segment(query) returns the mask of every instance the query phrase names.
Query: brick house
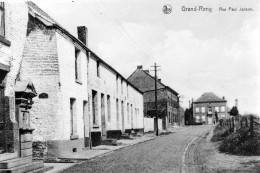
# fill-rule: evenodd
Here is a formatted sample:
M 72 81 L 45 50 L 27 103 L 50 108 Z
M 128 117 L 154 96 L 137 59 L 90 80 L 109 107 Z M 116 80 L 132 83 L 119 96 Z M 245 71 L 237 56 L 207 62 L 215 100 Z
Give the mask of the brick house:
M 124 133 L 133 129 L 139 131 L 143 131 L 143 96 L 141 92 L 125 79 L 122 75 L 96 55 L 96 54 L 87 47 L 87 28 L 83 26 L 78 27 L 78 38 L 76 38 L 36 5 L 31 2 L 26 2 L 29 9 L 28 14 L 27 35 L 23 55 L 23 59 L 19 76 L 19 80 L 32 80 L 39 96 L 35 100 L 35 104 L 31 111 L 33 116 L 31 120 L 32 124 L 35 129 L 34 134 L 34 154 L 39 156 L 58 157 L 66 156 L 74 152 L 79 152 L 89 148 L 100 144 L 102 139 L 109 137 L 117 137 Z
M 158 117 L 163 119 L 162 120 L 162 125 L 163 129 L 167 129 L 170 126 L 179 124 L 180 121 L 179 116 L 179 100 L 178 93 L 168 86 L 164 85 L 161 81 L 160 78 L 157 82 L 157 89 Z M 144 100 L 144 115 L 147 117 L 155 117 L 155 85 L 154 76 L 150 75 L 148 70 L 144 70 L 143 71 L 142 66 L 138 66 L 136 70 L 128 77 L 128 81 L 131 83 L 143 92 Z
M 219 97 L 214 94 L 215 93 L 210 92 L 206 92 L 191 104 L 193 104 L 193 116 L 194 122 L 203 122 L 207 124 L 212 124 L 214 123 L 216 119 L 216 114 L 218 117 L 218 119 L 223 119 L 227 118 L 227 102 L 224 97 L 222 98 Z

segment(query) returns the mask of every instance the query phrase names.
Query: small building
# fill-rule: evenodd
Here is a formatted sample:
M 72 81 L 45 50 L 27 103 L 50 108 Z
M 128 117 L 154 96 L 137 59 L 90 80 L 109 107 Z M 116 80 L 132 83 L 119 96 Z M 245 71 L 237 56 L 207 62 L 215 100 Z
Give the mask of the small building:
M 170 87 L 163 84 L 159 78 L 157 81 L 157 104 L 158 112 L 157 110 L 158 117 L 162 119 L 162 127 L 164 130 L 171 126 L 175 125 L 179 125 L 180 121 L 179 106 L 179 100 L 178 93 Z M 147 117 L 154 117 L 156 116 L 155 111 L 155 81 L 154 77 L 150 74 L 148 70 L 144 70 L 143 71 L 142 66 L 138 66 L 136 70 L 128 77 L 128 81 L 131 83 L 143 92 L 144 100 L 144 115 Z
M 193 108 L 193 122 L 202 123 L 211 124 L 215 123 L 216 117 L 217 115 L 218 119 L 223 119 L 227 118 L 227 102 L 225 99 L 225 97 L 221 98 L 217 96 L 212 92 L 204 92 L 198 99 L 194 101 L 192 106 Z

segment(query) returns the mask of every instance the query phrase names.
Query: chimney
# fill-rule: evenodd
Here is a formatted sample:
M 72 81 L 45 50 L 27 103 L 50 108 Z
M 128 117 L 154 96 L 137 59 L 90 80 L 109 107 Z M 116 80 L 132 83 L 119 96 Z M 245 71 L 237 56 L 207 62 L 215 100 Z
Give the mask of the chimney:
M 235 99 L 235 105 L 238 109 L 238 99 Z
M 149 70 L 144 70 L 144 72 L 149 73 Z
M 137 69 L 142 69 L 142 65 L 138 65 L 140 66 L 137 66 Z
M 223 95 L 223 100 L 225 100 L 225 97 Z
M 161 79 L 158 79 L 159 82 L 161 82 Z
M 189 108 L 191 108 L 191 104 L 189 99 Z
M 78 39 L 82 42 L 87 46 L 88 46 L 88 31 L 87 27 L 83 26 L 78 26 L 77 29 L 78 35 Z

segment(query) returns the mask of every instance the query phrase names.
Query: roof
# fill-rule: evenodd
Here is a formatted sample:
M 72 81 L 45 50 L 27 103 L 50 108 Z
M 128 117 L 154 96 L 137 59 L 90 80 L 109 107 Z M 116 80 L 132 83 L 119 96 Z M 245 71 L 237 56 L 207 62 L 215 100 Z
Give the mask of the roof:
M 140 69 L 136 69 L 128 78 L 129 79 L 133 74 L 139 70 L 141 71 L 148 76 L 154 80 L 155 80 L 155 77 L 150 74 L 150 73 L 145 71 L 145 70 Z M 157 79 L 157 86 L 159 82 L 159 84 L 160 84 L 165 88 L 169 90 L 175 94 L 176 95 L 178 95 L 178 93 L 170 87 L 168 86 L 167 86 Z M 163 89 L 161 88 L 157 88 L 157 90 L 159 89 Z M 151 91 L 153 90 L 148 90 Z M 147 92 L 146 90 L 145 92 Z
M 30 81 L 17 81 L 15 85 L 15 92 L 19 93 L 22 92 L 32 94 L 34 96 L 38 95 L 37 94 L 34 86 L 32 82 Z
M 217 96 L 212 92 L 206 92 L 202 94 L 203 95 L 199 97 L 194 103 L 198 103 L 211 102 L 226 102 L 226 100 L 221 98 Z
M 31 14 L 30 11 L 28 12 L 32 15 L 35 17 L 35 16 L 42 22 L 46 25 L 49 26 L 55 27 L 66 35 L 71 39 L 78 44 L 85 50 L 88 52 L 91 52 L 91 56 L 92 55 L 101 63 L 116 74 L 117 75 L 121 77 L 124 80 L 131 86 L 140 93 L 144 93 L 141 91 L 132 84 L 126 79 L 117 71 L 112 67 L 104 61 L 91 50 L 82 42 L 74 36 L 58 23 L 45 12 L 39 7 L 34 3 L 31 1 L 26 1 L 26 3 L 29 7 L 29 11 L 30 9 L 31 10 Z

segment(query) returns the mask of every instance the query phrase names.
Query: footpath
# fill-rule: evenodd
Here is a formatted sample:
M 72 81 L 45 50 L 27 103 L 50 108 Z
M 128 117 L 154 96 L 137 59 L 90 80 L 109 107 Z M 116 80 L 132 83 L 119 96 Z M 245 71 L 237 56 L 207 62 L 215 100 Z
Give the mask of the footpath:
M 153 133 L 146 133 L 143 135 L 139 137 L 135 137 L 132 139 L 122 139 L 117 141 L 123 144 L 118 146 L 102 145 L 97 146 L 92 148 L 91 150 L 87 150 L 83 152 L 78 153 L 74 153 L 70 155 L 60 159 L 57 159 L 56 163 L 55 161 L 51 163 L 44 163 L 45 166 L 51 166 L 55 167 L 51 170 L 46 172 L 47 173 L 59 173 L 69 168 L 74 166 L 79 165 L 91 159 L 95 159 L 96 158 L 105 156 L 110 154 L 116 151 L 117 150 L 134 145 L 152 140 L 165 135 L 175 133 L 181 130 L 185 130 L 183 129 L 188 127 L 172 127 L 165 131 L 160 131 L 160 135 L 158 137 Z

